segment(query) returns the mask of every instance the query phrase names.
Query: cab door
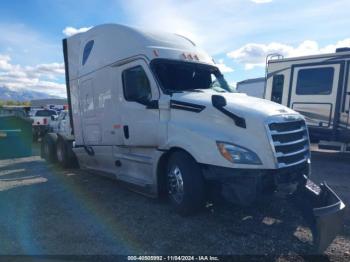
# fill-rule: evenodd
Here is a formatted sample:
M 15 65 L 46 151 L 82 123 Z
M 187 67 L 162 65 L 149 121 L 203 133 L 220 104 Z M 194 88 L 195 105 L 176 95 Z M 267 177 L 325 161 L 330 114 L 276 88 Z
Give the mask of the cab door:
M 342 89 L 343 73 L 343 63 L 335 63 L 322 63 L 316 64 L 296 65 L 292 67 L 292 83 L 288 105 L 293 109 L 304 115 L 308 125 L 330 129 L 332 128 L 337 116 L 336 111 L 338 110 L 337 100 L 339 89 Z
M 147 64 L 142 60 L 137 60 L 118 67 L 118 88 L 119 90 L 118 101 L 121 117 L 122 145 L 113 147 L 113 152 L 118 168 L 117 177 L 121 180 L 143 187 L 154 184 L 153 169 L 154 171 L 154 153 L 164 139 L 166 132 L 166 125 L 161 124 L 160 119 L 160 114 L 158 106 L 158 102 L 160 95 L 158 88 L 149 69 Z
M 120 79 L 119 78 L 119 83 L 122 88 L 122 92 L 120 92 L 120 102 L 123 133 L 123 143 L 125 146 L 136 147 L 158 147 L 160 143 L 160 139 L 163 135 L 164 130 L 160 125 L 160 117 L 158 105 L 158 101 L 160 96 L 158 88 L 148 67 L 144 60 L 138 60 L 118 67 Z

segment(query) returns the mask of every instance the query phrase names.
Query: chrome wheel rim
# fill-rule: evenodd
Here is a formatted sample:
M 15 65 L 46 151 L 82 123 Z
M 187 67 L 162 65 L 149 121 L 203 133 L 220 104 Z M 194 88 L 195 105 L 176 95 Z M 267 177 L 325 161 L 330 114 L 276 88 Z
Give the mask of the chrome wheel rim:
M 172 168 L 168 174 L 168 184 L 169 194 L 170 196 L 175 202 L 180 203 L 182 202 L 184 194 L 183 181 L 183 179 L 181 171 L 179 167 L 177 166 L 176 166 Z

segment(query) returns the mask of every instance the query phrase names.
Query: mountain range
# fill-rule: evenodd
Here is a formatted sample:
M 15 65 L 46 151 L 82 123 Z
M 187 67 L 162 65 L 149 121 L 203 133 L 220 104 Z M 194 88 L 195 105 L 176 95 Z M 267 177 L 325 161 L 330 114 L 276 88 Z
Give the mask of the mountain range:
M 22 101 L 28 101 L 36 99 L 58 98 L 60 98 L 61 97 L 50 95 L 46 94 L 48 93 L 34 91 L 26 90 L 17 90 L 15 91 L 5 87 L 0 87 L 0 100 L 11 100 L 24 102 Z

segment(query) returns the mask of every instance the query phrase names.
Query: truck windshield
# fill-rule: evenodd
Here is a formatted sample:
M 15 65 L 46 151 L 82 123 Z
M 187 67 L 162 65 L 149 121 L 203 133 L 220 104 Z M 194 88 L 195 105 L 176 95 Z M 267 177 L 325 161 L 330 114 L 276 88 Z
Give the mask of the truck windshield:
M 153 71 L 160 83 L 163 90 L 167 93 L 190 91 L 197 92 L 207 89 L 213 90 L 217 92 L 235 92 L 235 90 L 229 86 L 224 77 L 216 66 L 206 65 L 196 63 L 158 59 L 153 61 L 151 66 Z

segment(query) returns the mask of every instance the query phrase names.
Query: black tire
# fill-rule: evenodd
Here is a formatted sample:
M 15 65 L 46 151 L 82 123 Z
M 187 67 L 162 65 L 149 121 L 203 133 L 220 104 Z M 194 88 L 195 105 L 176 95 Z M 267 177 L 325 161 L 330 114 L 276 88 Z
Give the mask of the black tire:
M 56 154 L 56 147 L 57 135 L 53 133 L 47 133 L 43 138 L 41 142 L 41 157 L 47 161 L 53 163 L 54 163 L 57 161 Z
M 204 207 L 205 197 L 205 184 L 200 167 L 196 161 L 187 153 L 182 151 L 175 151 L 170 157 L 168 162 L 167 171 L 167 184 L 169 195 L 170 200 L 178 213 L 182 215 L 189 215 L 194 213 Z M 177 167 L 180 170 L 183 184 L 183 190 L 182 197 L 178 197 L 172 188 L 173 177 L 174 175 L 174 171 Z
M 63 168 L 67 168 L 76 167 L 77 163 L 76 158 L 73 151 L 72 150 L 72 143 L 59 136 L 57 140 L 56 149 L 56 155 L 58 164 Z

